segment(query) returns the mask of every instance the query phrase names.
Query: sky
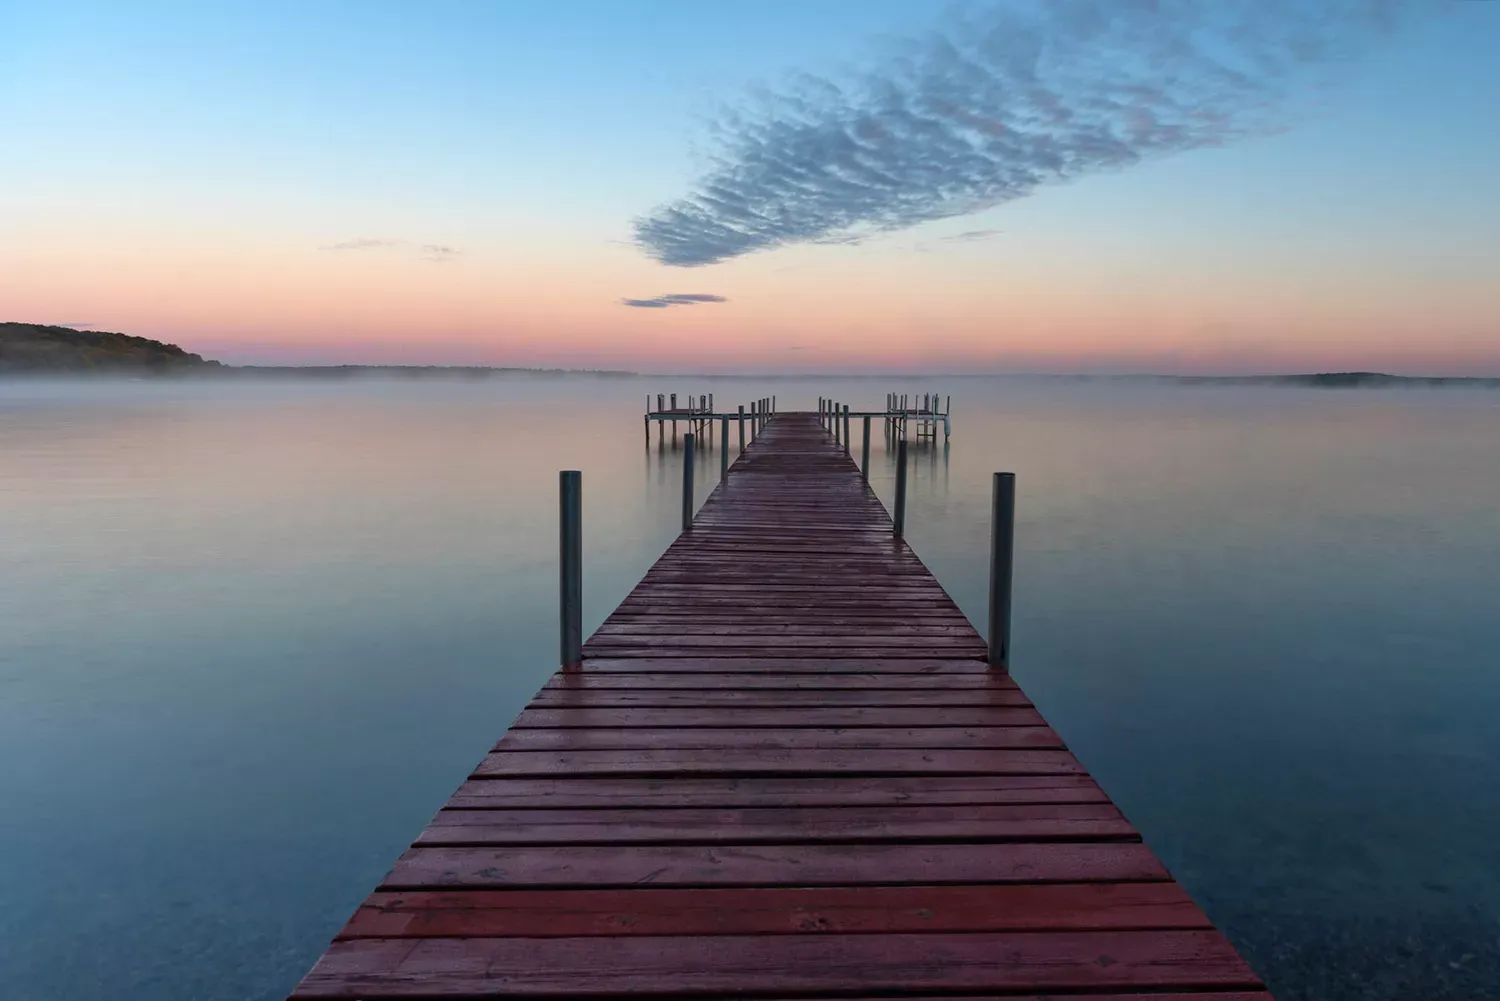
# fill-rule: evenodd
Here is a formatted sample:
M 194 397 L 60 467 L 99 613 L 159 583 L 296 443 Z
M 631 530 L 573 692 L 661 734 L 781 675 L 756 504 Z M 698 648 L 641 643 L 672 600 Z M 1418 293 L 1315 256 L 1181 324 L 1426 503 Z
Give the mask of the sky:
M 0 320 L 85 326 L 163 339 L 231 363 L 477 364 L 709 372 L 1276 372 L 1341 370 L 1500 375 L 1500 2 L 1484 0 L 1012 0 L 970 3 L 639 0 L 177 3 L 0 0 Z

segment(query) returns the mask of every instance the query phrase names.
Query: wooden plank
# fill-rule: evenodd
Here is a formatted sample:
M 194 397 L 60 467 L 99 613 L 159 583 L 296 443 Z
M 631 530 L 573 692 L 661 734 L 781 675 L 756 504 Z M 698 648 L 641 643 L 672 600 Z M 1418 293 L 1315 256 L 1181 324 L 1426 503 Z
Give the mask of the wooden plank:
M 544 688 L 527 707 L 532 709 L 581 707 L 598 708 L 714 708 L 769 709 L 806 707 L 827 708 L 874 707 L 895 708 L 931 707 L 964 708 L 984 707 L 1031 708 L 1029 701 L 1019 690 L 1012 688 L 991 689 L 972 686 L 927 691 L 906 689 L 887 690 L 866 688 L 855 690 L 784 688 L 769 690 L 739 690 L 721 686 L 671 690 L 619 690 L 611 688 L 591 688 L 581 686 Z
M 382 884 L 382 889 L 545 887 L 716 886 L 808 886 L 1023 882 L 1162 881 L 1169 876 L 1145 846 L 1132 842 L 1058 843 L 829 845 L 817 844 L 736 846 L 482 847 L 414 847 L 403 854 Z
M 676 774 L 663 778 L 596 778 L 575 776 L 519 779 L 479 778 L 466 781 L 447 803 L 450 808 L 473 808 L 706 807 L 861 805 L 934 805 L 1108 802 L 1102 790 L 1086 775 L 1030 775 L 831 777 L 764 778 L 760 777 L 704 778 Z
M 647 644 L 654 642 L 656 637 L 670 637 L 684 641 L 689 637 L 712 637 L 733 636 L 738 639 L 773 638 L 780 642 L 792 637 L 821 640 L 854 638 L 863 640 L 866 645 L 877 640 L 888 641 L 919 639 L 931 643 L 957 639 L 972 643 L 977 635 L 968 625 L 892 623 L 886 622 L 839 624 L 829 622 L 768 624 L 752 622 L 712 623 L 689 619 L 681 622 L 641 624 L 628 621 L 605 622 L 594 634 L 596 638 L 605 636 Z
M 1043 726 L 1044 720 L 1033 707 L 1000 706 L 936 707 L 911 708 L 886 706 L 687 709 L 623 707 L 564 707 L 523 710 L 512 725 L 517 728 L 593 727 L 727 727 L 750 728 L 773 727 L 908 727 Z
M 798 991 L 847 993 L 877 985 L 884 991 L 959 990 L 1062 990 L 1131 988 L 1141 986 L 1259 988 L 1260 982 L 1218 933 L 1202 930 L 1156 930 L 1148 931 L 1001 932 L 959 934 L 803 935 L 660 937 L 352 939 L 336 943 L 304 981 L 304 998 L 339 990 L 363 997 L 494 995 L 502 987 L 507 996 L 557 997 L 632 994 L 668 995 L 727 992 L 743 997 L 750 983 L 759 995 Z
M 474 777 L 544 777 L 564 775 L 606 775 L 625 776 L 658 775 L 890 775 L 913 774 L 942 775 L 1046 775 L 1085 774 L 1082 766 L 1065 750 L 921 749 L 827 749 L 814 751 L 767 748 L 727 748 L 711 756 L 694 749 L 636 749 L 553 752 L 548 751 L 490 752 L 474 771 Z
M 583 728 L 510 730 L 495 746 L 495 751 L 573 751 L 580 750 L 677 749 L 720 750 L 734 748 L 805 750 L 875 748 L 960 749 L 1064 748 L 1061 739 L 1047 726 L 1017 726 L 1013 727 L 984 727 L 805 729 L 779 728 Z
M 970 658 L 894 658 L 862 655 L 850 657 L 841 652 L 822 658 L 809 657 L 806 651 L 791 657 L 771 657 L 722 658 L 700 652 L 683 656 L 655 656 L 645 663 L 633 658 L 593 657 L 582 668 L 558 672 L 557 678 L 614 672 L 647 673 L 804 673 L 821 675 L 834 673 L 931 674 L 962 674 L 995 677 L 998 673 L 983 662 Z
M 1176 883 L 1083 883 L 672 890 L 668 889 L 509 891 L 380 891 L 369 897 L 341 933 L 339 938 L 520 936 L 567 937 L 610 935 L 696 935 L 1009 931 L 1172 928 L 1210 928 L 1208 919 Z
M 599 844 L 658 844 L 729 845 L 837 842 L 846 844 L 909 841 L 961 841 L 973 843 L 1010 841 L 1133 840 L 1139 836 L 1112 804 L 1048 805 L 893 808 L 854 807 L 718 810 L 443 810 L 417 839 L 416 845 L 532 846 Z
M 651 691 L 656 690 L 716 690 L 746 693 L 768 690 L 843 691 L 924 696 L 954 689 L 994 692 L 1009 691 L 1025 705 L 1025 696 L 1008 677 L 993 672 L 961 674 L 833 673 L 829 672 L 779 673 L 742 672 L 738 673 L 638 672 L 619 673 L 598 671 L 590 667 L 580 671 L 558 672 L 545 685 L 538 699 L 551 692 Z
M 679 659 L 698 657 L 708 654 L 716 657 L 753 659 L 809 657 L 817 651 L 804 646 L 764 646 L 681 644 L 660 647 L 607 645 L 589 641 L 584 644 L 584 657 L 600 657 L 612 659 L 640 658 L 659 663 L 662 658 Z M 985 647 L 936 646 L 903 648 L 891 646 L 883 647 L 852 646 L 840 649 L 838 653 L 870 658 L 899 659 L 905 657 L 916 659 L 927 659 L 937 655 L 949 657 L 967 656 L 980 663 L 986 655 Z

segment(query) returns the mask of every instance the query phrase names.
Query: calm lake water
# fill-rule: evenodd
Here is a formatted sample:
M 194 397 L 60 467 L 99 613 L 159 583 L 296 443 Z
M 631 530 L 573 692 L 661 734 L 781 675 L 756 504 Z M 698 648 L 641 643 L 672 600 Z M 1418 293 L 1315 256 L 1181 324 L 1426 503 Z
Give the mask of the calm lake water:
M 1500 450 L 1500 393 L 1192 387 L 1015 380 L 785 381 L 517 377 L 399 382 L 0 384 L 0 983 L 13 1001 L 280 998 L 288 989 L 555 666 L 556 470 L 584 470 L 585 629 L 596 626 L 672 539 L 679 514 L 680 453 L 644 448 L 640 412 L 648 391 L 715 392 L 720 405 L 777 393 L 782 409 L 812 408 L 819 393 L 878 407 L 887 388 L 954 394 L 952 447 L 915 449 L 908 525 L 912 544 L 975 622 L 983 622 L 990 472 L 1013 469 L 1020 483 L 1014 672 L 1056 728 L 1283 999 L 1500 998 Z M 876 434 L 873 482 L 889 500 L 893 468 Z M 719 457 L 707 454 L 697 476 L 711 486 Z

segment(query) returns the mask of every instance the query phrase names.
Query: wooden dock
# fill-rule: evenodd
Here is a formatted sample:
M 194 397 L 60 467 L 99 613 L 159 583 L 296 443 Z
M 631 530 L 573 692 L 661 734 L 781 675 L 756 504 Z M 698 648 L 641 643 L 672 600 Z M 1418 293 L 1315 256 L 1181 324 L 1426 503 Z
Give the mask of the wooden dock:
M 1263 985 L 1147 847 L 1008 675 L 986 665 L 986 644 L 906 544 L 892 536 L 890 517 L 815 414 L 774 415 L 680 537 L 585 645 L 582 667 L 558 671 L 371 895 L 294 992 L 295 999 L 414 998 L 1004 998 L 1134 1001 L 1270 1001 Z

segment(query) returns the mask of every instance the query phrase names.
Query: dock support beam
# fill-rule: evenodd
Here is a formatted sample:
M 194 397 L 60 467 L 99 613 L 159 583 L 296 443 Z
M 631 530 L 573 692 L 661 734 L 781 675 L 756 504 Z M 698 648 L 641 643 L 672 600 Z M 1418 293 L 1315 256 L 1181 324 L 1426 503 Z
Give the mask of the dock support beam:
M 685 533 L 692 527 L 694 508 L 693 498 L 694 488 L 695 434 L 686 432 L 683 439 L 684 443 L 683 453 L 684 459 L 682 513 L 682 529 Z
M 560 662 L 563 667 L 578 666 L 581 662 L 582 630 L 581 623 L 581 472 L 574 470 L 560 471 L 559 486 L 560 544 Z
M 992 515 L 992 539 L 990 567 L 988 625 L 988 660 L 991 667 L 1001 671 L 1009 672 L 1011 603 L 1013 572 L 1015 497 L 1015 474 L 997 471 L 993 478 Z
M 897 445 L 897 463 L 895 483 L 895 496 L 893 520 L 893 533 L 896 538 L 904 538 L 904 530 L 906 507 L 907 461 L 908 442 L 903 438 Z
M 867 413 L 863 418 L 863 430 L 861 464 L 861 472 L 862 478 L 867 484 L 869 480 L 869 472 L 871 433 L 871 417 Z
M 720 450 L 721 460 L 721 483 L 727 476 L 728 467 L 729 417 L 725 414 L 721 419 L 721 432 L 720 436 L 722 446 Z

